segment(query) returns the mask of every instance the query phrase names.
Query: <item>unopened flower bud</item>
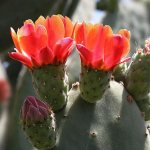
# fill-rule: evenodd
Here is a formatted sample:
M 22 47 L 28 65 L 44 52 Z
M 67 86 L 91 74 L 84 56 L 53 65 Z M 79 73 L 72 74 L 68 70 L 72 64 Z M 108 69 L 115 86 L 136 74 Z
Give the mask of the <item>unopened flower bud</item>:
M 25 100 L 22 107 L 21 112 L 21 119 L 23 124 L 23 128 L 25 132 L 29 138 L 34 147 L 35 147 L 40 150 L 43 150 L 50 149 L 55 146 L 56 138 L 56 133 L 55 120 L 54 115 L 52 111 L 49 107 L 47 103 L 44 102 L 37 99 L 36 97 L 32 96 L 28 96 Z

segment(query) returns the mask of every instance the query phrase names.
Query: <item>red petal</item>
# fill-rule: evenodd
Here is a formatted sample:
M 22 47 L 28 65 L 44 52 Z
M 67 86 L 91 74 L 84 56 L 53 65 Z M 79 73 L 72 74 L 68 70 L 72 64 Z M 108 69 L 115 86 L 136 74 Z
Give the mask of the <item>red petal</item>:
M 53 15 L 53 16 L 49 18 L 49 16 L 46 20 L 46 24 L 48 33 L 48 45 L 52 50 L 53 48 L 53 47 L 56 43 L 57 41 L 63 38 L 64 38 L 65 34 L 64 24 L 60 16 L 58 15 Z
M 84 22 L 81 24 L 77 24 L 75 28 L 74 35 L 75 40 L 77 44 L 83 44 L 85 47 L 85 33 L 86 31 L 85 30 L 86 26 L 85 28 L 85 23 Z
M 95 69 L 102 70 L 103 68 L 104 63 L 102 59 L 95 61 L 92 62 L 92 68 Z
M 113 35 L 115 36 L 111 37 L 108 39 L 107 40 L 105 44 L 105 50 L 104 57 L 105 67 L 108 71 L 110 69 L 119 63 L 124 56 L 129 52 L 129 42 L 127 38 L 120 35 Z
M 27 57 L 19 53 L 15 52 L 11 52 L 10 54 L 9 52 L 9 56 L 14 59 L 19 61 L 25 65 L 30 68 L 32 67 L 32 63 L 30 59 Z
M 84 64 L 85 65 L 89 66 L 90 65 L 92 61 L 93 53 L 90 51 L 84 46 L 80 44 L 77 44 L 77 48 L 80 54 L 81 60 Z
M 47 65 L 52 63 L 54 59 L 54 55 L 51 49 L 50 49 L 46 47 L 47 48 L 42 49 L 40 52 L 39 56 L 40 58 L 39 57 L 41 64 L 42 65 Z
M 20 42 L 20 45 L 23 50 L 29 55 L 31 56 L 35 56 L 38 51 L 45 47 L 46 47 L 47 43 L 47 32 L 44 26 L 39 25 L 36 30 L 35 30 L 33 25 L 31 24 L 26 24 L 19 30 L 18 34 Z
M 41 66 L 41 61 L 40 63 L 39 55 L 35 56 L 37 57 L 31 56 L 31 60 L 34 68 L 35 67 L 36 68 Z
M 68 37 L 67 38 L 63 38 L 63 39 L 58 41 L 55 46 L 54 49 L 54 54 L 57 61 L 64 62 L 70 53 L 72 49 L 73 41 L 74 40 Z

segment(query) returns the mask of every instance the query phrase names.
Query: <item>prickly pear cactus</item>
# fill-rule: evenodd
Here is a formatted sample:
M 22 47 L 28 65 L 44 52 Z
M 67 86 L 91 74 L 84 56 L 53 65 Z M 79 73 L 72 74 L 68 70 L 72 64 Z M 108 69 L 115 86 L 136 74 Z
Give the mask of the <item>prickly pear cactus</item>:
M 129 91 L 136 101 L 141 111 L 144 112 L 145 116 L 145 120 L 149 120 L 150 118 L 150 106 L 149 108 L 150 102 L 150 68 L 149 70 L 150 62 L 150 39 L 148 39 L 145 41 L 145 45 L 144 49 L 139 49 L 136 53 L 133 58 L 133 61 L 129 67 L 128 72 L 127 70 L 126 84 L 127 82 L 126 87 L 128 91 Z
M 128 94 L 122 85 L 114 81 L 110 81 L 110 85 L 107 89 L 102 99 L 96 103 L 91 104 L 84 101 L 80 96 L 80 92 L 78 84 L 74 85 L 73 86 L 69 93 L 68 103 L 64 111 L 65 112 L 60 112 L 56 114 L 56 118 L 59 119 L 59 127 L 57 140 L 56 150 L 77 150 L 75 149 L 82 150 L 110 150 L 108 149 L 115 150 L 144 150 L 145 134 L 145 129 L 144 120 L 135 102 L 128 101 Z
M 107 85 L 108 87 L 109 76 L 108 78 L 108 73 L 109 72 L 105 71 L 94 70 L 88 67 L 84 66 L 82 66 L 80 77 L 80 85 L 81 95 L 85 101 L 87 101 L 91 103 L 93 103 L 99 100 L 102 96 L 106 88 Z
M 143 51 L 138 51 L 136 54 L 135 58 L 132 59 L 134 59 L 133 62 L 130 67 L 127 74 L 127 88 L 130 93 L 132 93 L 133 97 L 138 101 L 140 101 L 149 98 L 150 86 L 150 68 L 149 70 L 150 62 L 150 55 L 142 52 Z
M 28 96 L 25 101 L 21 110 L 21 118 L 23 126 L 23 129 L 27 135 L 30 139 L 34 147 L 38 148 L 39 150 L 43 150 L 43 149 L 47 150 L 52 148 L 55 146 L 56 138 L 55 120 L 53 112 L 52 112 L 47 104 L 39 100 L 32 96 Z
M 37 94 L 40 99 L 46 101 L 53 109 L 55 111 L 62 109 L 65 105 L 67 101 L 67 85 L 65 81 L 65 66 L 63 65 L 49 65 L 39 68 L 33 68 L 31 71 L 33 83 L 33 86 Z
M 127 64 L 126 63 L 122 63 L 122 64 L 117 65 L 113 71 L 112 75 L 114 76 L 115 81 L 120 82 L 120 81 L 124 83 L 126 82 L 125 79 L 126 81 L 125 77 L 126 79 Z
M 119 64 L 129 61 L 129 58 L 124 58 L 128 55 L 130 48 L 130 33 L 128 30 L 124 29 L 119 30 L 117 34 L 114 34 L 110 26 L 81 23 L 73 24 L 69 18 L 58 15 L 54 15 L 45 19 L 41 15 L 34 24 L 31 20 L 27 20 L 17 34 L 13 30 L 11 31 L 12 37 L 17 49 L 16 52 L 11 52 L 9 56 L 25 64 L 31 72 L 33 81 L 33 85 L 41 101 L 34 97 L 27 97 L 23 105 L 21 113 L 22 123 L 25 131 L 34 147 L 40 150 L 46 150 L 50 149 L 57 150 L 144 150 L 146 141 L 148 140 L 144 122 L 144 118 L 132 97 L 132 92 L 127 88 L 130 94 L 126 90 L 123 84 L 117 82 L 111 77 L 109 81 L 108 75 L 115 72 L 128 81 L 124 69 L 124 67 L 118 66 L 119 71 L 113 71 L 117 66 Z M 67 93 L 64 81 L 65 75 L 64 65 L 72 49 L 73 41 L 75 41 L 81 60 L 82 70 L 80 78 L 80 83 L 73 84 L 71 90 Z M 55 131 L 55 126 L 53 114 L 47 105 L 42 101 L 47 101 L 52 109 L 55 112 L 57 128 Z M 138 72 L 139 78 L 143 75 L 148 78 L 146 75 L 149 75 L 149 71 L 143 74 L 141 70 Z M 141 57 L 146 56 L 146 61 L 141 65 L 143 66 L 150 61 L 145 54 L 140 56 Z M 149 91 L 149 81 L 147 85 L 144 90 Z M 132 69 L 128 69 L 127 75 L 129 75 Z M 142 77 L 142 82 L 138 80 L 141 84 L 145 84 Z M 137 63 L 142 62 L 138 59 Z M 132 77 L 130 80 L 135 81 Z M 26 35 L 26 31 L 28 31 L 28 35 Z M 146 65 L 145 70 L 148 69 Z

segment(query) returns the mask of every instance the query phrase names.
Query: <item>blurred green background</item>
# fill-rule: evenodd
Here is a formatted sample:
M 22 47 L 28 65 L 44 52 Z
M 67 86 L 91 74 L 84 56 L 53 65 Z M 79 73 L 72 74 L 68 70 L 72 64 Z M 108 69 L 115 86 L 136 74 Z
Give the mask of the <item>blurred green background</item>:
M 40 15 L 47 16 L 47 15 L 60 14 L 65 15 L 71 18 L 74 22 L 79 21 L 84 21 L 88 22 L 97 23 L 107 24 L 111 26 L 116 33 L 120 28 L 125 28 L 131 31 L 131 51 L 130 56 L 134 53 L 137 48 L 142 47 L 146 38 L 150 37 L 150 0 L 37 0 L 1 0 L 0 3 L 0 77 L 5 76 L 5 78 L 9 80 L 11 84 L 13 93 L 11 99 L 6 104 L 1 104 L 0 117 L 0 150 L 29 150 L 33 149 L 26 139 L 21 129 L 19 119 L 20 108 L 24 99 L 28 95 L 34 95 L 30 75 L 25 67 L 23 67 L 20 63 L 13 60 L 8 57 L 8 52 L 13 50 L 14 46 L 10 34 L 10 27 L 12 27 L 16 30 L 22 26 L 23 22 L 27 19 L 31 19 L 35 21 Z M 70 85 L 78 80 L 79 75 L 80 71 L 80 60 L 78 55 L 75 49 L 69 58 L 66 63 L 66 69 L 68 73 L 69 77 L 69 81 Z

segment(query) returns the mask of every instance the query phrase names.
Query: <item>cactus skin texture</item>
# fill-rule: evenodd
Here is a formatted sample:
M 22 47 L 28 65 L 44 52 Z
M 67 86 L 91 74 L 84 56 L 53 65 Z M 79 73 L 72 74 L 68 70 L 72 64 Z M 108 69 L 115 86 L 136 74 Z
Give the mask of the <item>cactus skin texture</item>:
M 124 83 L 125 83 L 126 78 L 125 80 L 126 77 L 126 73 L 127 67 L 126 63 L 124 63 L 117 65 L 114 69 L 112 74 L 114 77 L 115 81 L 120 82 L 120 81 Z
M 140 51 L 138 52 L 137 52 L 133 61 L 128 71 L 126 79 L 127 84 L 126 87 L 129 93 L 132 94 L 132 95 L 135 100 L 141 111 L 145 113 L 145 120 L 149 120 L 150 118 L 150 106 L 149 108 L 150 102 L 150 68 L 149 70 L 150 62 L 150 54 L 147 54 L 141 51 Z
M 134 100 L 132 103 L 127 100 L 128 93 L 127 93 L 122 85 L 114 81 L 110 81 L 110 88 L 107 89 L 102 99 L 96 103 L 93 104 L 87 103 L 80 97 L 80 89 L 75 84 L 68 94 L 68 102 L 67 106 L 63 112 L 59 112 L 55 115 L 57 119 L 63 118 L 63 120 L 58 124 L 60 128 L 58 134 L 58 138 L 57 136 L 58 141 L 56 145 L 55 150 L 144 150 L 145 134 L 145 127 L 144 120 Z
M 67 84 L 66 84 L 64 79 L 65 79 L 64 65 L 62 64 L 60 65 L 49 65 L 43 66 L 39 68 L 34 68 L 31 70 L 33 85 L 34 88 L 38 97 L 42 100 L 45 101 L 52 107 L 53 111 L 57 111 L 61 109 L 66 105 L 67 93 Z
M 101 99 L 102 96 L 105 90 L 108 85 L 108 72 L 105 71 L 95 70 L 91 68 L 84 66 L 82 66 L 82 69 L 80 77 L 80 84 L 81 96 L 84 100 L 88 102 L 93 103 Z
M 21 115 L 21 117 L 23 125 L 23 129 L 26 134 L 30 140 L 34 147 L 38 148 L 38 150 L 48 150 L 54 147 L 56 142 L 55 120 L 53 112 L 50 109 L 47 104 L 37 99 L 32 96 L 28 96 L 30 97 L 27 97 L 22 108 Z

